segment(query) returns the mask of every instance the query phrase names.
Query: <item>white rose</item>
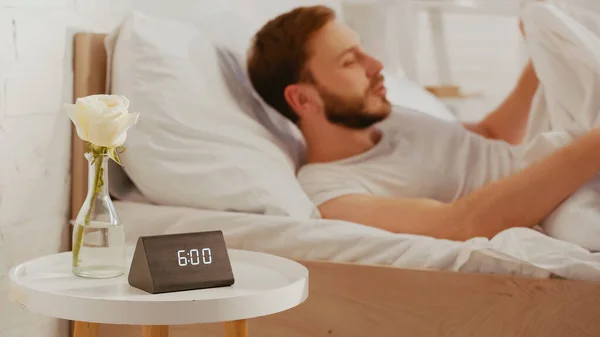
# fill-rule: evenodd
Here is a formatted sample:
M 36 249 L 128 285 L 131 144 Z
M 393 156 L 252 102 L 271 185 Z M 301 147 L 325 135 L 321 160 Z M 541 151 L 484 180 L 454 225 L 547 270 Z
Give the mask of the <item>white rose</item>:
M 127 130 L 136 123 L 139 117 L 139 113 L 128 113 L 129 103 L 127 97 L 116 95 L 92 95 L 86 97 L 78 98 L 75 104 L 67 104 L 66 108 L 69 116 L 76 128 L 78 136 L 83 140 L 101 147 L 114 148 L 120 146 L 125 142 L 127 134 Z

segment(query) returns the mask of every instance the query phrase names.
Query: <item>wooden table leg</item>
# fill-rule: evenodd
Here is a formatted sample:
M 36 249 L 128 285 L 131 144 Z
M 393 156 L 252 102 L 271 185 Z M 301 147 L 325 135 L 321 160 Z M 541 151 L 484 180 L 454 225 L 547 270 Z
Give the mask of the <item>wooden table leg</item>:
M 235 321 L 225 322 L 225 327 L 226 337 L 248 337 L 248 333 L 247 322 L 246 320 L 239 320 Z
M 97 323 L 92 323 L 86 322 L 76 321 L 74 322 L 73 333 L 73 337 L 98 337 L 99 332 L 98 325 Z
M 142 326 L 142 337 L 168 337 L 169 332 L 168 328 L 170 327 L 162 325 L 157 325 L 155 326 Z

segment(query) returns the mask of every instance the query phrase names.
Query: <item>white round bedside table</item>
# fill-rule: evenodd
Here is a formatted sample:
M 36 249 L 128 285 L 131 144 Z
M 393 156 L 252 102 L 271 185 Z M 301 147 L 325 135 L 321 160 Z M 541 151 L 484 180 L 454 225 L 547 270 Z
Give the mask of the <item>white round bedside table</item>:
M 128 285 L 128 274 L 109 279 L 87 279 L 74 276 L 71 271 L 71 252 L 60 253 L 35 259 L 11 268 L 9 297 L 31 311 L 46 316 L 75 321 L 74 337 L 94 337 L 98 332 L 97 323 L 137 325 L 142 326 L 143 337 L 168 337 L 168 326 L 203 323 L 225 322 L 226 337 L 248 336 L 246 319 L 273 314 L 295 307 L 305 301 L 308 296 L 308 270 L 299 263 L 284 258 L 262 253 L 228 249 L 236 284 L 228 287 L 206 289 L 156 294 L 150 294 Z M 128 262 L 132 259 L 133 251 L 132 247 L 128 252 Z

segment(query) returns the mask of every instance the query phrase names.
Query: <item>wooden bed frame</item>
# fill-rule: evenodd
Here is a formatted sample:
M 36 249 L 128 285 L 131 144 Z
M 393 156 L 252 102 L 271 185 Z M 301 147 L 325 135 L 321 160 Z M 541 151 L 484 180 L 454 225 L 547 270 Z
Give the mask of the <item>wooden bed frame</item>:
M 266 337 L 333 336 L 408 336 L 413 337 L 458 336 L 563 337 L 586 336 L 600 336 L 600 283 L 552 279 L 536 279 L 511 276 L 413 270 L 390 267 L 314 261 L 298 261 L 309 269 L 309 297 L 306 302 L 294 309 L 276 315 L 248 320 L 250 335 Z M 74 37 L 74 98 L 105 92 L 107 65 L 103 34 L 79 33 Z M 87 164 L 83 155 L 84 149 L 81 141 L 73 131 L 72 140 L 72 179 L 71 218 L 74 219 L 87 193 Z M 80 328 L 86 329 L 90 336 L 131 337 L 140 335 L 140 330 L 131 326 L 84 324 L 78 323 Z M 179 326 L 169 328 L 171 336 L 223 336 L 222 324 L 207 325 Z

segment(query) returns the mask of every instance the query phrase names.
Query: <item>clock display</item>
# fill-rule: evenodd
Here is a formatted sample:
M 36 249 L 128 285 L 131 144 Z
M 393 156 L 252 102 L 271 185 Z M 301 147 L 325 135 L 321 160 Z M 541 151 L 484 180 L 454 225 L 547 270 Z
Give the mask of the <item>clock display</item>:
M 138 241 L 132 262 L 129 278 L 130 285 L 153 293 L 207 288 L 232 285 L 234 281 L 233 273 L 222 231 L 202 232 L 174 234 L 140 237 Z
M 212 253 L 210 248 L 202 248 L 201 252 L 197 249 L 192 249 L 188 251 L 182 249 L 177 251 L 177 259 L 180 266 L 184 267 L 190 265 L 199 265 L 201 264 L 208 265 L 212 263 Z

